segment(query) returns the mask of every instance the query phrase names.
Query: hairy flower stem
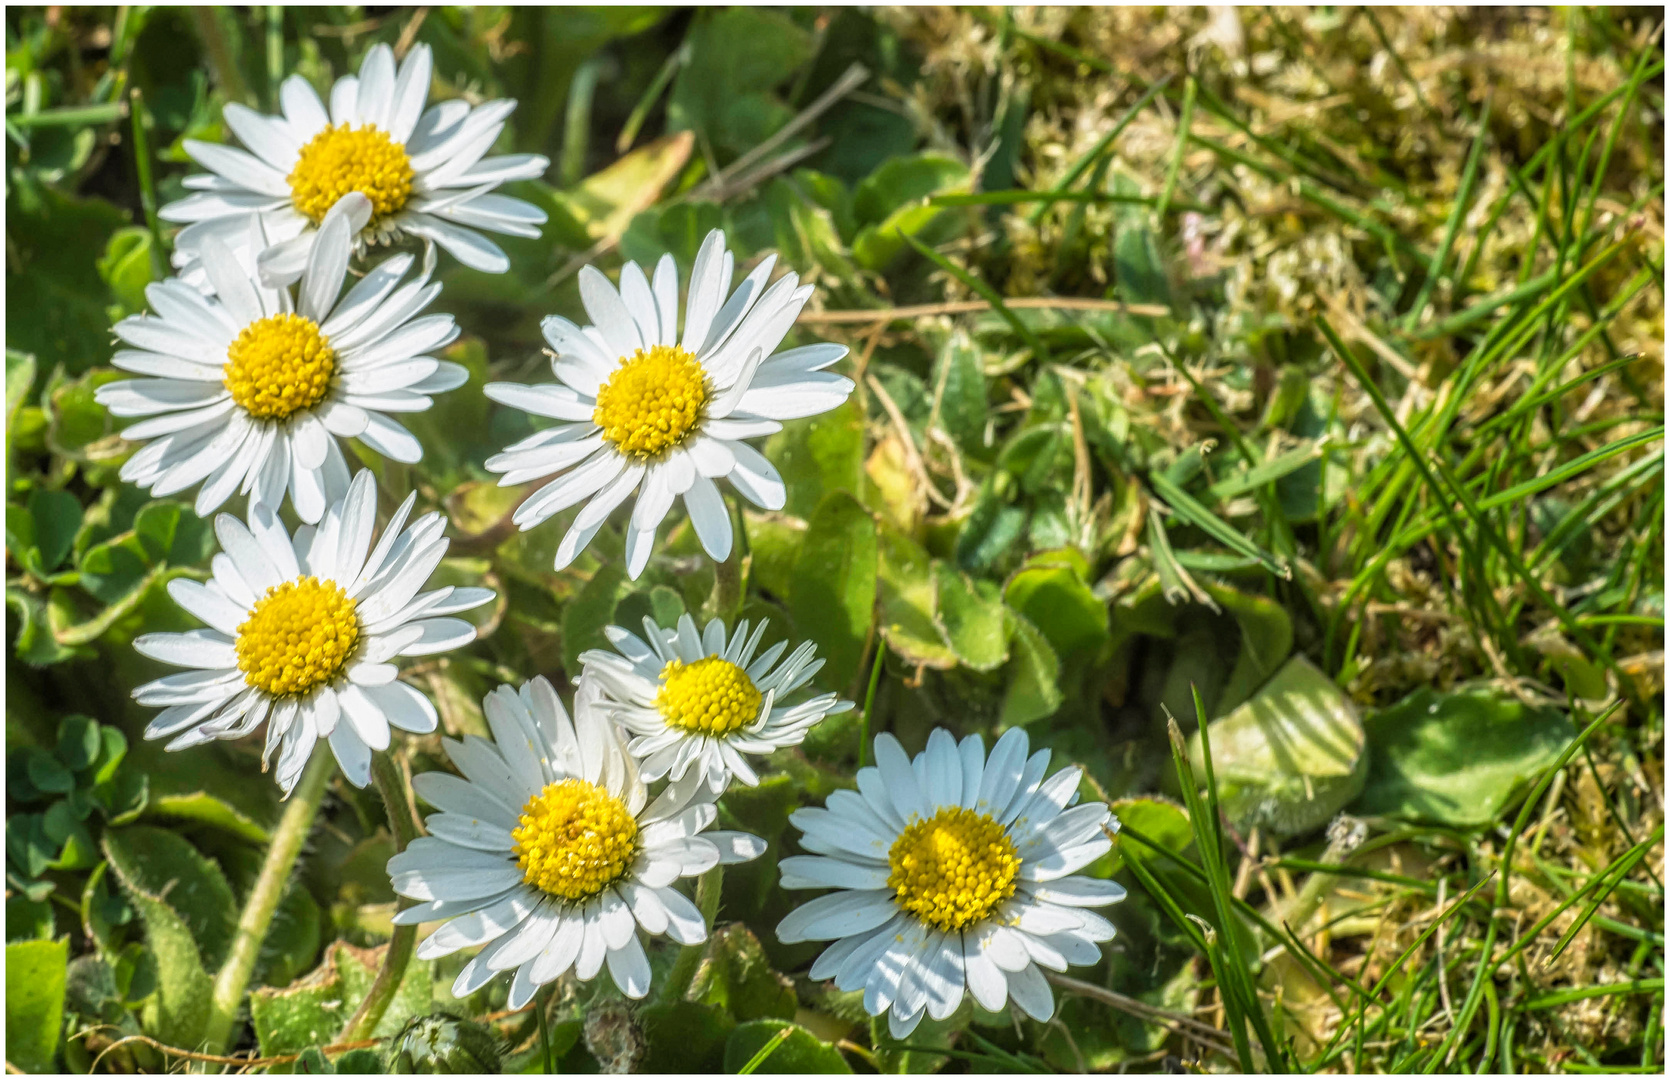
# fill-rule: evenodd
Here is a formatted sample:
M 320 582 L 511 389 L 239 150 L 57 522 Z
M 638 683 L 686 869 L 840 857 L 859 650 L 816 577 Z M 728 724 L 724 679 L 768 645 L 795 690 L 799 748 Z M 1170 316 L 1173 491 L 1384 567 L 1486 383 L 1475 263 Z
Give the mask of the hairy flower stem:
M 328 748 L 318 747 L 286 804 L 283 815 L 271 839 L 261 870 L 240 916 L 228 955 L 214 979 L 209 1015 L 204 1030 L 203 1049 L 210 1054 L 222 1054 L 226 1050 L 253 970 L 276 910 L 284 894 L 300 851 L 310 832 L 335 767 L 334 757 Z
M 715 564 L 715 581 L 709 604 L 708 617 L 720 617 L 729 626 L 734 624 L 745 599 L 744 564 L 746 556 L 745 520 L 731 499 L 726 498 L 726 514 L 732 519 L 733 541 L 729 555 L 722 561 Z
M 669 1003 L 685 999 L 697 972 L 701 958 L 707 950 L 708 941 L 683 946 L 667 979 L 661 999 Z M 716 865 L 698 879 L 696 901 L 710 938 L 719 905 L 723 875 L 723 865 Z
M 383 964 L 360 1006 L 339 1035 L 337 1042 L 351 1042 L 369 1038 L 385 1014 L 401 983 L 413 952 L 417 927 L 396 925 L 386 949 Z M 420 832 L 403 773 L 390 752 L 372 755 L 372 780 L 384 802 L 397 853 L 404 851 Z M 413 905 L 413 901 L 401 896 L 396 908 L 397 913 Z

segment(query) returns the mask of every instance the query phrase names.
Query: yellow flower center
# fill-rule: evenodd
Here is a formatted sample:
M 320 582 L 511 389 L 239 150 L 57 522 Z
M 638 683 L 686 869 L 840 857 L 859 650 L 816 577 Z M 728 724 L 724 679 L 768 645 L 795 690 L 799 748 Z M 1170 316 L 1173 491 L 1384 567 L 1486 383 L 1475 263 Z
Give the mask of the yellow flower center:
M 316 322 L 296 314 L 280 314 L 259 319 L 246 326 L 228 348 L 227 362 L 223 370 L 224 383 L 236 403 L 256 418 L 283 420 L 322 401 L 327 394 L 336 369 L 336 355 Z
M 296 164 L 287 178 L 295 208 L 317 225 L 343 195 L 357 190 L 373 203 L 372 226 L 403 208 L 411 195 L 414 173 L 404 147 L 372 124 L 356 128 L 346 124 L 327 126 L 302 147 Z
M 708 398 L 703 369 L 694 355 L 676 346 L 657 345 L 625 359 L 598 391 L 593 420 L 603 431 L 603 435 L 622 454 L 642 460 L 649 460 L 682 443 L 699 422 Z
M 656 705 L 668 725 L 700 734 L 722 736 L 735 732 L 758 719 L 763 696 L 742 668 L 718 656 L 711 656 L 688 664 L 674 660 L 663 669 Z
M 636 857 L 638 846 L 638 824 L 623 802 L 603 789 L 583 780 L 570 778 L 550 784 L 524 804 L 518 827 L 512 832 L 519 867 L 523 869 L 525 881 L 547 893 L 575 902 L 591 898 L 625 875 Z
M 256 603 L 247 620 L 238 627 L 236 647 L 239 668 L 244 672 L 247 684 L 274 696 L 304 694 L 336 677 L 354 653 L 361 633 L 355 602 L 335 583 L 308 576 L 271 587 Z
M 1004 828 L 989 816 L 963 807 L 944 807 L 927 819 L 915 821 L 901 832 L 890 849 L 888 886 L 896 891 L 896 904 L 926 923 L 943 931 L 959 931 L 990 916 L 1013 893 L 1021 859 Z

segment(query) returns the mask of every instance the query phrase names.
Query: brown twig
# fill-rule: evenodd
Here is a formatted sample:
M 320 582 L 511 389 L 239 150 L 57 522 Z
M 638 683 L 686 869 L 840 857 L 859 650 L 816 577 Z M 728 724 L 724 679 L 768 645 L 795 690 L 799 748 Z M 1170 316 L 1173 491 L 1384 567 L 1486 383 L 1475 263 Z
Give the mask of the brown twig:
M 918 480 L 921 488 L 934 503 L 943 509 L 950 509 L 951 503 L 937 489 L 928 474 L 925 465 L 902 413 L 885 388 L 873 374 L 868 374 L 865 380 L 877 397 L 898 433 L 904 449 L 908 467 Z
M 978 313 L 990 310 L 991 306 L 986 300 L 967 300 L 874 309 L 804 312 L 797 322 L 810 325 L 883 323 L 931 316 Z M 1074 297 L 1023 297 L 1004 299 L 1005 305 L 1012 309 L 1041 309 L 1116 312 L 1135 316 L 1156 317 L 1169 314 L 1169 309 L 1161 305 L 1147 304 L 1128 304 L 1124 302 Z
M 731 180 L 764 159 L 810 124 L 831 107 L 868 80 L 870 73 L 861 63 L 854 62 L 842 76 L 812 103 L 771 136 L 744 154 L 727 167 L 696 188 L 691 197 L 723 199 L 721 192 L 730 194 Z
M 407 22 L 394 48 L 394 54 L 397 60 L 403 59 L 414 42 L 418 31 L 424 22 L 429 12 L 429 7 L 420 7 Z

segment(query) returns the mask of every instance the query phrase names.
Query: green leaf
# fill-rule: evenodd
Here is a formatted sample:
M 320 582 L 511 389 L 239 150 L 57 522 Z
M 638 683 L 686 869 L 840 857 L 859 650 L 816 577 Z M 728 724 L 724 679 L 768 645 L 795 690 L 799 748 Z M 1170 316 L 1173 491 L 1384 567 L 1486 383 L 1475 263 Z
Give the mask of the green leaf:
M 930 152 L 894 158 L 860 182 L 853 193 L 852 211 L 859 226 L 879 224 L 901 208 L 921 203 L 934 195 L 953 190 L 968 181 L 969 171 L 965 164 L 949 156 Z
M 382 1058 L 374 1049 L 361 1048 L 345 1052 L 335 1062 L 335 1072 L 339 1075 L 358 1075 L 381 1074 L 385 1072 Z
M 1165 265 L 1154 232 L 1143 216 L 1133 214 L 1125 217 L 1119 226 L 1114 246 L 1114 264 L 1121 299 L 1131 303 L 1150 303 L 1169 304 L 1171 300 Z
M 762 1019 L 793 1019 L 798 1005 L 792 981 L 772 968 L 757 938 L 745 924 L 737 922 L 715 931 L 690 994 L 690 999 L 724 1008 L 739 1021 Z
M 106 833 L 104 848 L 114 874 L 128 892 L 143 921 L 150 953 L 155 959 L 156 988 L 141 1010 L 141 1022 L 147 1033 L 172 1046 L 195 1045 L 207 1020 L 212 994 L 212 979 L 205 969 L 192 929 L 168 902 L 169 898 L 146 889 L 143 879 L 128 874 L 116 858 L 111 858 L 112 844 L 119 831 Z M 227 889 L 225 915 L 230 921 L 233 909 L 230 893 Z
M 1060 663 L 1048 640 L 1039 629 L 1023 616 L 1010 612 L 1008 617 L 1012 622 L 1011 657 L 1007 671 L 1007 684 L 1000 721 L 1003 727 L 1027 724 L 1053 714 L 1062 704 L 1062 694 L 1058 684 Z
M 989 460 L 993 451 L 984 444 L 989 420 L 988 391 L 979 349 L 965 331 L 958 329 L 950 335 L 937 354 L 934 381 L 938 395 L 940 424 L 966 454 L 984 460 Z
M 6 941 L 14 942 L 50 939 L 56 934 L 55 916 L 52 903 L 48 900 L 35 900 L 20 894 L 6 898 L 5 908 L 6 928 Z
M 126 755 L 128 743 L 126 737 L 120 729 L 104 725 L 97 725 L 98 749 L 95 758 L 87 767 L 93 769 L 88 782 L 95 786 L 106 783 L 114 777 L 118 768 Z
M 958 660 L 938 619 L 935 584 L 928 553 L 911 538 L 891 527 L 880 529 L 878 576 L 880 588 L 879 628 L 882 636 L 894 652 L 911 664 L 943 669 L 956 667 Z
M 152 282 L 152 239 L 149 230 L 140 226 L 129 226 L 115 231 L 110 237 L 102 257 L 98 260 L 97 269 L 117 302 L 130 313 L 142 312 L 146 307 L 145 287 Z
M 103 742 L 100 724 L 85 715 L 72 715 L 61 720 L 58 728 L 56 754 L 59 761 L 71 771 L 81 771 L 90 767 L 101 753 Z
M 54 756 L 41 752 L 28 754 L 27 761 L 27 772 L 30 782 L 41 792 L 63 794 L 72 790 L 74 786 L 74 778 L 70 771 Z
M 1250 699 L 1208 727 L 1222 810 L 1240 831 L 1260 827 L 1281 836 L 1300 835 L 1323 825 L 1360 792 L 1367 772 L 1363 728 L 1352 705 L 1335 683 L 1301 655 L 1294 656 Z M 1190 740 L 1191 763 L 1198 775 L 1205 776 L 1198 731 Z
M 744 153 L 762 142 L 791 118 L 794 111 L 771 91 L 792 77 L 812 55 L 812 37 L 781 11 L 751 8 L 705 11 L 699 14 L 689 36 L 690 59 L 676 76 L 667 105 L 668 128 L 672 130 L 693 130 L 705 137 L 714 148 L 732 155 Z
M 59 455 L 78 461 L 91 462 L 109 461 L 126 453 L 127 449 L 119 438 L 114 438 L 115 422 L 108 410 L 95 399 L 98 386 L 117 380 L 118 373 L 110 369 L 96 369 L 73 381 L 49 386 L 47 446 Z
M 262 1055 L 297 1053 L 308 1047 L 328 1045 L 359 1006 L 381 966 L 381 949 L 360 949 L 340 940 L 328 947 L 319 968 L 282 989 L 260 988 L 250 995 L 251 1018 Z M 387 1011 L 373 1032 L 376 1037 L 394 1036 L 413 1018 L 430 1011 L 433 963 L 413 958 Z
M 93 838 L 69 800 L 60 800 L 51 805 L 41 819 L 44 831 L 58 853 L 49 865 L 53 869 L 84 869 L 93 866 L 97 861 Z
M 34 525 L 34 543 L 39 553 L 40 569 L 49 573 L 57 568 L 69 553 L 82 522 L 83 510 L 80 501 L 68 491 L 37 488 L 29 497 L 28 506 Z
M 1183 855 L 1193 842 L 1193 831 L 1183 807 L 1158 796 L 1142 796 L 1115 800 L 1108 804 L 1122 828 L 1129 826 L 1174 854 Z M 1116 840 L 1108 858 L 1108 876 L 1118 872 L 1127 860 L 1141 861 L 1146 867 L 1164 861 L 1140 842 L 1116 835 Z
M 850 398 L 840 406 L 813 419 L 786 423 L 782 431 L 772 436 L 765 444 L 764 453 L 783 476 L 787 489 L 786 514 L 803 519 L 809 518 L 828 492 L 840 491 L 859 496 L 863 489 L 864 416 L 856 398 Z
M 950 564 L 936 561 L 934 568 L 938 615 L 951 645 L 963 665 L 978 671 L 993 670 L 1009 659 L 1011 624 L 1005 612 L 998 588 L 993 582 L 971 579 Z
M 958 565 L 969 571 L 986 570 L 1003 557 L 1021 536 L 1025 528 L 1027 514 L 1024 509 L 1009 504 L 998 485 L 989 480 L 981 486 L 974 505 L 957 537 L 955 555 Z
M 19 411 L 33 386 L 37 370 L 37 364 L 33 355 L 8 348 L 6 352 L 6 396 L 5 415 L 9 457 L 11 433 Z
M 194 755 L 168 753 L 159 742 L 143 741 L 129 749 L 128 760 L 133 771 L 149 778 L 149 801 L 145 808 L 147 817 L 209 824 L 260 845 L 267 843 L 270 827 L 278 819 L 278 797 L 275 785 L 250 783 L 242 765 L 236 765 L 221 747 L 199 747 Z
M 1370 714 L 1363 723 L 1372 748 L 1366 785 L 1352 811 L 1460 827 L 1482 826 L 1496 820 L 1559 755 L 1576 733 L 1567 717 L 1554 709 L 1529 707 L 1496 691 L 1475 688 L 1446 694 L 1423 687 L 1391 707 Z
M 1293 638 L 1292 623 L 1285 609 L 1272 598 L 1245 593 L 1217 583 L 1207 583 L 1204 587 L 1209 595 L 1236 619 L 1241 631 L 1241 649 L 1227 682 L 1219 693 L 1213 709 L 1219 716 L 1242 702 L 1274 672 L 1291 651 Z
M 805 533 L 805 521 L 782 514 L 762 514 L 749 511 L 744 514 L 751 561 L 749 575 L 751 584 L 779 598 L 787 598 L 791 591 L 793 567 Z
M 165 563 L 178 566 L 192 566 L 206 561 L 216 545 L 210 521 L 198 516 L 188 504 L 166 500 L 158 500 L 146 504 L 137 511 L 132 530 L 152 564 Z
M 565 607 L 562 618 L 562 652 L 564 668 L 569 671 L 579 671 L 578 656 L 589 649 L 612 649 L 603 630 L 615 620 L 616 608 L 631 589 L 624 565 L 616 560 L 600 565 L 591 579 Z
M 428 1012 L 432 1003 L 433 962 L 412 958 L 383 1018 L 373 1031 L 373 1036 L 390 1036 L 396 1033 L 412 1018 Z M 334 947 L 334 961 L 341 978 L 343 993 L 357 1009 L 381 969 L 387 946 L 370 949 L 359 949 L 339 940 Z
M 638 1017 L 644 1033 L 646 1053 L 639 1067 L 643 1073 L 688 1073 L 717 1072 L 722 1071 L 726 1041 L 737 1025 L 729 1013 L 719 1007 L 686 1000 L 654 1004 L 640 1010 Z
M 1012 577 L 1005 589 L 1005 600 L 1012 609 L 1024 616 L 1042 633 L 1063 663 L 1075 663 L 1093 659 L 1109 641 L 1107 606 L 1090 591 L 1076 566 L 1052 560 L 1056 557 L 1047 553 L 1031 559 L 1031 564 Z
M 319 905 L 299 880 L 292 880 L 276 911 L 260 950 L 253 976 L 255 981 L 268 986 L 287 985 L 303 973 L 318 953 L 323 926 L 323 916 Z
M 853 683 L 864 653 L 876 602 L 878 569 L 877 525 L 869 512 L 850 495 L 836 490 L 827 495 L 809 520 L 807 533 L 793 567 L 789 607 L 797 628 L 818 645 L 818 655 L 826 660 L 822 683 L 842 690 Z
M 129 890 L 161 898 L 189 929 L 207 967 L 218 967 L 232 941 L 237 909 L 236 900 L 219 867 L 174 831 L 146 826 L 135 826 L 107 831 L 103 844 L 113 871 Z
M 61 646 L 53 635 L 48 624 L 46 607 L 38 598 L 22 588 L 8 587 L 6 592 L 7 608 L 16 618 L 18 627 L 14 648 L 16 656 L 26 664 L 35 667 L 42 667 L 81 655 L 87 651 Z
M 8 348 L 34 354 L 41 367 L 49 371 L 61 363 L 72 376 L 107 361 L 112 353 L 106 309 L 109 292 L 95 267 L 110 235 L 125 223 L 123 213 L 103 198 L 76 199 L 40 185 L 8 183 L 7 228 L 8 247 L 6 339 Z
M 27 1073 L 49 1073 L 55 1071 L 55 1062 L 62 1026 L 69 941 L 67 937 L 56 941 L 32 941 L 7 944 L 5 951 L 6 985 L 6 1061 Z
M 724 1058 L 724 1072 L 738 1073 L 787 1028 L 788 1033 L 769 1054 L 754 1067 L 753 1072 L 763 1074 L 808 1073 L 849 1073 L 853 1070 L 834 1046 L 819 1039 L 804 1027 L 779 1020 L 758 1020 L 738 1025 L 727 1041 Z

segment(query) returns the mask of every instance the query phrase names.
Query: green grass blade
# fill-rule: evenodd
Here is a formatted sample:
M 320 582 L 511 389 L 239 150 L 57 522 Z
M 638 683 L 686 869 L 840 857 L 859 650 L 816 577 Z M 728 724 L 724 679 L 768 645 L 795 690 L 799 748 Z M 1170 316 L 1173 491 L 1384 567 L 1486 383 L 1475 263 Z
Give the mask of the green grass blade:
M 1049 362 L 1048 348 L 1032 329 L 1004 302 L 1004 298 L 985 282 L 902 230 L 896 234 L 922 255 L 987 301 L 1029 347 L 1038 361 Z
M 1286 563 L 1262 548 L 1213 513 L 1161 473 L 1155 470 L 1149 474 L 1149 481 L 1155 493 L 1180 519 L 1200 529 L 1237 553 L 1256 560 L 1269 572 L 1285 579 L 1292 579 L 1292 570 Z

